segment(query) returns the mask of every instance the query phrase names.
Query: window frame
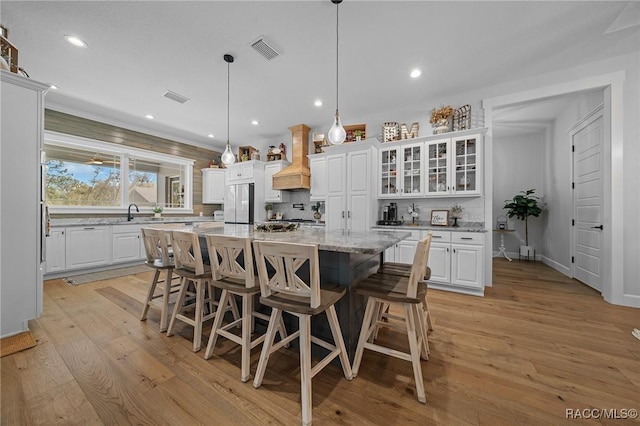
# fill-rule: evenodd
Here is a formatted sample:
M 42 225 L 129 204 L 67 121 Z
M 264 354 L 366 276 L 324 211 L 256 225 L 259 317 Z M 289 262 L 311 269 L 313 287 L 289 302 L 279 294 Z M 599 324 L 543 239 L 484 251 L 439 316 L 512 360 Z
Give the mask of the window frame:
M 193 214 L 193 168 L 195 160 L 117 144 L 71 135 L 48 131 L 44 131 L 44 152 L 49 145 L 87 150 L 93 150 L 120 157 L 120 171 L 121 187 L 120 206 L 109 207 L 105 206 L 94 207 L 90 206 L 49 206 L 50 213 L 57 214 L 113 214 L 126 213 L 129 205 L 128 195 L 129 183 L 129 161 L 131 157 L 174 164 L 178 166 L 184 167 L 184 207 L 163 207 L 165 213 L 176 213 Z M 139 207 L 140 213 L 152 213 L 153 207 Z

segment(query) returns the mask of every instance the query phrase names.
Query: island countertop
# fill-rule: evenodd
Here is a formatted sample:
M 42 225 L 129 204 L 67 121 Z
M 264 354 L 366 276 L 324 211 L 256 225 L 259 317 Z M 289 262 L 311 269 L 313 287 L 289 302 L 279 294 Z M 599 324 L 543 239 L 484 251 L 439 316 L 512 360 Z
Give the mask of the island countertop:
M 338 231 L 327 231 L 321 227 L 301 227 L 297 230 L 284 232 L 274 232 L 256 231 L 252 225 L 226 224 L 222 226 L 212 228 L 186 227 L 201 235 L 212 234 L 219 234 L 238 237 L 248 237 L 253 240 L 264 241 L 278 241 L 294 243 L 317 244 L 319 250 L 348 253 L 369 254 L 378 254 L 411 235 L 406 231 L 380 231 L 361 233 L 357 232 L 345 233 Z

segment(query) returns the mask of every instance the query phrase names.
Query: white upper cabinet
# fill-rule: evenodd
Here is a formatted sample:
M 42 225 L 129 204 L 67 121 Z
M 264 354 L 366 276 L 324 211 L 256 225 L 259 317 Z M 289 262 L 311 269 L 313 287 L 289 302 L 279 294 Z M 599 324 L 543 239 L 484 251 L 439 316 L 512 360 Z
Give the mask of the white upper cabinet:
M 473 195 L 481 195 L 482 180 L 481 153 L 482 134 L 474 134 L 430 141 L 426 143 L 427 159 L 426 190 L 425 194 L 430 196 Z
M 328 182 L 327 171 L 327 157 L 324 155 L 316 155 L 312 156 L 309 156 L 309 164 L 311 176 L 310 201 L 325 201 L 327 194 L 327 186 Z
M 380 144 L 378 150 L 378 197 L 384 199 L 407 197 L 432 197 L 447 196 L 482 195 L 482 142 L 485 129 L 473 129 L 442 135 L 433 135 L 412 139 Z
M 290 200 L 290 192 L 281 190 L 273 190 L 273 175 L 282 170 L 290 164 L 285 161 L 273 161 L 266 163 L 264 169 L 265 173 L 264 186 L 265 202 L 272 202 L 276 203 L 287 202 Z
M 225 169 L 207 168 L 202 169 L 202 204 L 224 204 L 225 180 Z
M 381 148 L 378 155 L 379 165 L 379 177 L 378 196 L 384 198 L 409 197 L 424 196 L 424 142 L 405 144 L 405 145 L 386 148 Z
M 226 172 L 226 185 L 248 183 L 254 183 L 258 177 L 264 166 L 265 163 L 255 160 L 241 162 L 235 163 L 227 167 Z

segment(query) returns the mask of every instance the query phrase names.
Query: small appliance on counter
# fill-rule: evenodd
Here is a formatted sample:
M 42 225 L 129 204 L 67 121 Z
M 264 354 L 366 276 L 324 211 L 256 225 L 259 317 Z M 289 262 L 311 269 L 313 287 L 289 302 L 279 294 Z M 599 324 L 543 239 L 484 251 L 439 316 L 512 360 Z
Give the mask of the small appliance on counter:
M 402 221 L 398 220 L 397 215 L 397 203 L 391 203 L 388 205 L 383 206 L 383 219 L 377 221 L 377 225 L 390 226 L 397 226 L 402 225 Z
M 222 210 L 216 210 L 215 212 L 214 210 L 213 219 L 215 221 L 224 221 L 224 211 Z

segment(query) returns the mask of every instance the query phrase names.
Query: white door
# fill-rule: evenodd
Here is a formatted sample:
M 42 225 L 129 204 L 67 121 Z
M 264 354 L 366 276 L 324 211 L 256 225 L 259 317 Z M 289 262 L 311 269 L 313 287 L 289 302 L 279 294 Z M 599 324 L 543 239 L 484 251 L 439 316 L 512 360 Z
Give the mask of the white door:
M 470 245 L 451 245 L 452 252 L 451 259 L 451 284 L 459 285 L 467 287 L 482 288 L 482 247 Z
M 574 277 L 599 291 L 602 289 L 602 256 L 603 232 L 608 232 L 603 227 L 603 178 L 602 174 L 603 164 L 603 157 L 601 148 L 603 139 L 603 120 L 602 115 L 576 131 L 572 136 L 572 143 L 574 147 L 573 158 L 573 176 L 575 187 L 573 192 L 575 227 L 573 247 L 574 259 Z
M 370 180 L 369 169 L 370 155 L 369 151 L 349 153 L 347 163 L 348 163 L 346 192 L 347 200 L 347 226 L 350 231 L 355 232 L 365 232 L 369 230 L 370 222 Z
M 327 183 L 327 192 L 325 210 L 326 229 L 329 231 L 346 229 L 346 201 L 345 192 L 346 170 L 346 156 L 343 154 L 327 157 L 327 172 L 328 176 Z
M 450 268 L 451 263 L 450 244 L 432 243 L 430 248 L 428 264 L 431 270 L 431 281 L 450 283 Z

